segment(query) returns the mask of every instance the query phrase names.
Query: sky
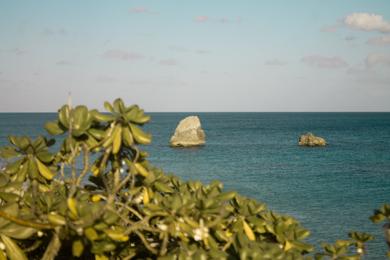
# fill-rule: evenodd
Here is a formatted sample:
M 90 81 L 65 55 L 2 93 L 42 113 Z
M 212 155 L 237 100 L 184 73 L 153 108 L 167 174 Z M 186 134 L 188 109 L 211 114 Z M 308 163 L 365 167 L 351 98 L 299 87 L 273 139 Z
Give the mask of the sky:
M 390 0 L 299 0 L 293 1 L 269 0 L 186 0 L 121 0 L 11 1 L 0 0 L 0 112 L 54 112 L 66 102 L 70 93 L 74 104 L 84 104 L 91 108 L 101 108 L 105 100 L 112 101 L 119 96 L 128 104 L 137 103 L 148 112 L 205 111 L 223 112 L 336 111 L 390 111 Z

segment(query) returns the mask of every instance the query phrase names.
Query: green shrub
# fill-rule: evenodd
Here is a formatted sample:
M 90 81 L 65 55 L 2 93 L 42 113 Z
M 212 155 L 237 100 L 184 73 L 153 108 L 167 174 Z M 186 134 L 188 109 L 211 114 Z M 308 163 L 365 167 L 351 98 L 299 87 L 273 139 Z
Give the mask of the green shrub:
M 384 204 L 378 209 L 374 210 L 374 214 L 370 217 L 371 221 L 375 223 L 379 223 L 384 221 L 387 222 L 383 225 L 383 229 L 386 242 L 389 247 L 390 247 L 390 205 L 388 204 Z M 390 251 L 388 251 L 387 255 L 390 259 Z
M 126 107 L 120 98 L 111 105 L 108 101 L 104 105 L 109 113 L 101 113 L 83 106 L 71 107 L 65 104 L 59 111 L 57 120 L 46 123 L 45 127 L 49 134 L 60 137 L 62 141 L 58 152 L 50 152 L 55 140 L 40 136 L 34 140 L 27 137 L 9 136 L 12 145 L 1 148 L 0 155 L 8 162 L 0 174 L 0 259 L 68 259 L 72 258 L 93 259 L 307 259 L 315 258 L 358 259 L 364 253 L 364 242 L 372 238 L 364 233 L 352 233 L 349 240 L 338 240 L 334 245 L 324 244 L 324 252 L 314 253 L 314 247 L 304 240 L 310 233 L 293 218 L 278 214 L 267 209 L 265 205 L 231 191 L 225 192 L 221 183 L 216 181 L 206 185 L 196 181 L 184 182 L 177 177 L 164 174 L 162 170 L 154 167 L 147 161 L 148 154 L 140 150 L 139 146 L 151 143 L 151 136 L 140 127 L 151 119 L 137 105 Z

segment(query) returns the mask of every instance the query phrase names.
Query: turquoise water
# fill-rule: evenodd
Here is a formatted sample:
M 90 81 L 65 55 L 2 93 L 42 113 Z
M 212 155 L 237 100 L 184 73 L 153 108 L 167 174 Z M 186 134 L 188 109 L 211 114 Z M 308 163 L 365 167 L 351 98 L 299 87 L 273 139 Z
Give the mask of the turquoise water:
M 377 237 L 375 241 L 369 243 L 367 259 L 385 259 L 386 246 L 382 238 L 381 225 L 372 224 L 368 219 L 374 209 L 390 200 L 390 113 L 194 113 L 200 116 L 207 138 L 207 145 L 201 148 L 181 149 L 173 149 L 168 146 L 168 141 L 179 120 L 191 113 L 152 113 L 152 122 L 145 128 L 153 134 L 153 144 L 146 148 L 151 154 L 151 162 L 169 172 L 173 172 L 185 179 L 197 179 L 206 182 L 216 179 L 223 180 L 225 188 L 237 190 L 241 193 L 267 203 L 272 210 L 294 216 L 312 231 L 309 241 L 314 243 L 327 242 L 347 238 L 348 231 L 357 230 L 371 233 Z M 41 128 L 45 121 L 55 118 L 55 114 L 14 114 L 2 113 L 0 117 L 0 144 L 5 145 L 7 135 L 14 133 L 33 136 L 43 133 Z M 308 131 L 312 132 L 327 139 L 329 146 L 322 148 L 304 148 L 297 145 L 298 135 Z

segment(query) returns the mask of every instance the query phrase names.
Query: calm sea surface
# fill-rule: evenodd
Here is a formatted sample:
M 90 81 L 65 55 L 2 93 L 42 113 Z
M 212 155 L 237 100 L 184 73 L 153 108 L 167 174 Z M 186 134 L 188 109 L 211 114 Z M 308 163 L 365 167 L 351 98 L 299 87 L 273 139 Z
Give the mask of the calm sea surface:
M 166 171 L 174 173 L 186 180 L 193 179 L 208 182 L 215 179 L 223 181 L 226 189 L 232 189 L 264 202 L 273 210 L 294 216 L 313 232 L 308 241 L 315 243 L 324 242 L 332 242 L 336 239 L 345 239 L 349 231 L 357 230 L 371 233 L 377 237 L 368 247 L 369 253 L 366 259 L 385 259 L 386 246 L 383 240 L 381 225 L 372 224 L 368 219 L 374 209 L 386 202 L 390 203 L 390 113 L 152 113 L 152 121 L 146 128 L 154 137 L 153 144 L 145 149 L 150 152 L 152 162 Z M 56 118 L 56 114 L 32 113 L 0 113 L 0 146 L 7 143 L 7 135 L 12 134 L 36 136 L 45 132 L 41 129 L 45 121 Z M 191 114 L 199 115 L 207 137 L 207 145 L 201 148 L 181 149 L 173 149 L 168 146 L 169 139 L 180 119 Z M 297 145 L 299 135 L 308 131 L 312 132 L 327 139 L 329 146 L 322 148 L 304 148 Z

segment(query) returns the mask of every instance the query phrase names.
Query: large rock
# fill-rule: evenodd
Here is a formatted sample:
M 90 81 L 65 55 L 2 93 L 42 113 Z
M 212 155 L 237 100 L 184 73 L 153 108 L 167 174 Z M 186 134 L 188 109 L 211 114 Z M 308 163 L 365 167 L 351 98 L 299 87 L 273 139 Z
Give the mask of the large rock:
M 299 139 L 299 145 L 302 146 L 311 146 L 309 147 L 318 146 L 323 146 L 327 145 L 327 144 L 324 138 L 315 136 L 311 133 L 306 133 L 308 134 L 301 135 Z
M 170 140 L 170 145 L 176 147 L 187 147 L 203 145 L 205 144 L 205 134 L 202 128 L 201 129 L 201 124 L 200 120 L 198 116 L 188 116 L 180 121 L 176 129 L 174 134 Z

